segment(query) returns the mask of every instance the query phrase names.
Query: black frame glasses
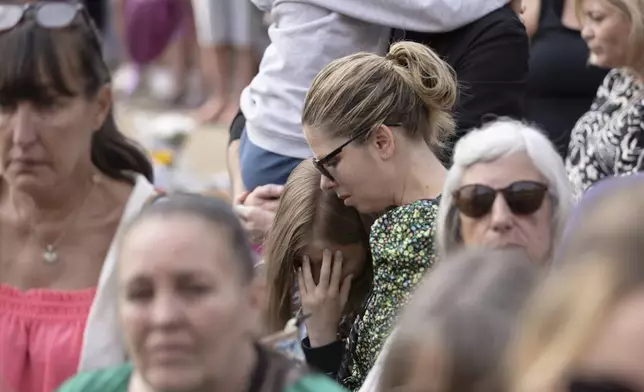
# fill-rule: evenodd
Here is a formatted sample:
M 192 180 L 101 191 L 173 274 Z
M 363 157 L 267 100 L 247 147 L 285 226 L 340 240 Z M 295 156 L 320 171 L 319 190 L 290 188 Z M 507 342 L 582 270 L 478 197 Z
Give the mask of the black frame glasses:
M 314 166 L 323 176 L 327 177 L 331 181 L 335 182 L 334 178 L 331 174 L 326 167 L 329 161 L 339 155 L 343 150 L 343 149 L 356 140 L 367 133 L 374 128 L 368 128 L 356 134 L 348 140 L 332 151 L 325 156 L 319 159 L 313 157 L 312 160 Z M 390 127 L 399 127 L 403 125 L 402 123 L 383 123 L 383 125 Z
M 474 184 L 466 185 L 453 192 L 454 204 L 460 212 L 469 217 L 474 218 L 480 218 L 489 214 L 499 193 L 502 194 L 508 207 L 513 214 L 518 215 L 529 215 L 535 213 L 542 205 L 548 190 L 548 186 L 540 182 L 524 180 L 526 181 L 516 181 L 504 188 L 500 189 L 495 189 L 489 186 L 480 184 Z

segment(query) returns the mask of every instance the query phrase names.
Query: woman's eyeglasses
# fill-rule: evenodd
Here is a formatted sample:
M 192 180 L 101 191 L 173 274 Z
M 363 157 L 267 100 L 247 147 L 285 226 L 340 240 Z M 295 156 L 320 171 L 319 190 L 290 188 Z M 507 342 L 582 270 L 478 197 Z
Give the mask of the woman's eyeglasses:
M 319 159 L 315 158 L 316 157 L 312 158 L 313 165 L 319 172 L 330 180 L 335 182 L 334 178 L 331 174 L 326 167 L 330 161 L 341 153 L 343 149 L 356 140 L 360 137 L 364 135 L 373 128 L 369 128 L 360 132 L 356 134 L 344 143 L 335 149 L 325 156 Z M 402 123 L 386 123 L 382 125 L 390 127 L 402 126 Z
M 488 214 L 491 210 L 498 193 L 502 194 L 511 212 L 516 215 L 529 215 L 540 209 L 548 189 L 547 185 L 534 181 L 517 181 L 502 189 L 495 189 L 486 185 L 476 184 L 467 185 L 462 187 L 453 193 L 454 202 L 459 211 L 465 215 L 472 218 L 480 218 Z
M 28 13 L 33 12 L 33 18 L 40 27 L 51 29 L 65 28 L 70 26 L 73 22 L 78 14 L 81 14 L 85 21 L 91 25 L 91 19 L 83 5 L 79 3 L 52 1 L 54 2 L 42 2 L 23 4 L 0 4 L 0 32 L 2 32 L 15 28 L 23 19 Z

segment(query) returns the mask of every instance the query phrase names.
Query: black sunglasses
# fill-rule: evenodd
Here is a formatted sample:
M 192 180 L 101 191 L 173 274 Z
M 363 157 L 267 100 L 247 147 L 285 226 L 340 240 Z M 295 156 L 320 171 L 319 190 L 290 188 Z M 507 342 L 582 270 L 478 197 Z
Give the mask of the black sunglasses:
M 373 128 L 369 128 L 359 132 L 344 143 L 335 149 L 325 156 L 319 159 L 313 157 L 312 160 L 314 166 L 319 172 L 330 180 L 335 181 L 334 177 L 331 174 L 326 167 L 330 161 L 341 153 L 343 149 L 356 140 L 365 134 L 369 132 Z M 381 124 L 389 127 L 398 127 L 404 125 L 401 123 L 385 123 Z
M 517 181 L 502 189 L 495 189 L 486 185 L 476 184 L 467 185 L 462 187 L 453 193 L 454 203 L 461 213 L 472 218 L 480 218 L 488 214 L 491 210 L 498 193 L 502 194 L 510 210 L 516 215 L 529 215 L 535 212 L 540 208 L 542 204 L 548 189 L 547 185 L 534 181 Z

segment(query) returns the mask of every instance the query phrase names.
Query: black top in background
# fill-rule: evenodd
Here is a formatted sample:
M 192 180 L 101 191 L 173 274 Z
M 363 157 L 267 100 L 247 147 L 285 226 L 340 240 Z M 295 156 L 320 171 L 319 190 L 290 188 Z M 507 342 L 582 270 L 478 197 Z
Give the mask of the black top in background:
M 530 69 L 527 85 L 526 118 L 543 128 L 562 156 L 566 156 L 571 132 L 579 118 L 588 110 L 607 71 L 587 64 L 589 53 L 587 46 L 578 30 L 571 29 L 563 25 L 562 20 L 564 0 L 541 0 L 541 10 L 538 29 L 533 37 L 530 55 Z
M 448 148 L 443 157 L 443 162 L 447 164 L 451 161 L 452 148 L 456 141 L 470 129 L 481 126 L 487 115 L 501 116 L 524 119 L 524 104 L 526 93 L 526 80 L 528 72 L 529 43 L 524 25 L 516 14 L 509 6 L 505 6 L 462 28 L 446 33 L 426 33 L 398 30 L 392 32 L 392 41 L 406 40 L 418 42 L 428 45 L 448 62 L 456 72 L 460 91 L 454 114 L 457 125 L 457 134 L 448 144 Z

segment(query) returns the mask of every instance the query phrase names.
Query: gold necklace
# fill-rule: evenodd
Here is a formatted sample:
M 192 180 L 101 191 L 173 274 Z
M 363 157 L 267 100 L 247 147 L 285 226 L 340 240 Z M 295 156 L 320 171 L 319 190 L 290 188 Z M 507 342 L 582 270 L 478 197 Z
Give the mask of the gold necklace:
M 36 233 L 33 234 L 44 249 L 42 256 L 42 259 L 45 264 L 51 265 L 56 264 L 59 260 L 59 255 L 57 251 L 57 247 L 62 240 L 64 239 L 82 211 L 87 203 L 96 186 L 101 182 L 101 176 L 95 173 L 92 177 L 92 185 L 87 194 L 82 204 L 75 210 L 73 217 L 60 235 L 52 242 L 43 246 L 42 242 Z

